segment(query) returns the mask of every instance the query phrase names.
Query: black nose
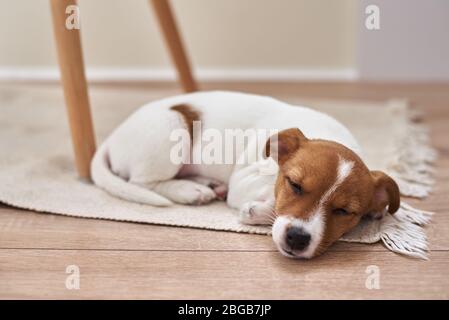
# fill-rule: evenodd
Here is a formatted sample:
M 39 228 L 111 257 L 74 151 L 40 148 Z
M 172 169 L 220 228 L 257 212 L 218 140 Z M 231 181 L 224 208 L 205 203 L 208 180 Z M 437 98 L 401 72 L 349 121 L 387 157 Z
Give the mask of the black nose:
M 306 248 L 309 244 L 311 238 L 310 234 L 306 233 L 303 229 L 299 227 L 291 226 L 287 231 L 286 240 L 287 244 L 291 249 L 296 250 L 302 250 Z

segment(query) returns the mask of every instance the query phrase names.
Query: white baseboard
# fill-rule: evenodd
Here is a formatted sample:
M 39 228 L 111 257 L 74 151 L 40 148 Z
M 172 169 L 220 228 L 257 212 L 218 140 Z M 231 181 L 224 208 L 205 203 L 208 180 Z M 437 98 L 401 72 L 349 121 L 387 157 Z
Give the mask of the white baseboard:
M 195 71 L 196 78 L 200 81 L 208 81 L 212 82 L 225 81 L 285 81 L 289 82 L 302 81 L 354 81 L 358 79 L 358 75 L 356 69 L 300 69 L 296 68 L 288 69 L 243 69 L 200 68 Z M 86 74 L 89 82 L 130 82 L 153 81 L 174 81 L 176 77 L 174 70 L 166 68 L 123 68 L 111 67 L 109 68 L 87 68 Z M 4 82 L 9 81 L 14 82 L 19 81 L 32 81 L 55 82 L 59 80 L 59 70 L 55 67 L 4 67 L 0 66 L 0 81 Z

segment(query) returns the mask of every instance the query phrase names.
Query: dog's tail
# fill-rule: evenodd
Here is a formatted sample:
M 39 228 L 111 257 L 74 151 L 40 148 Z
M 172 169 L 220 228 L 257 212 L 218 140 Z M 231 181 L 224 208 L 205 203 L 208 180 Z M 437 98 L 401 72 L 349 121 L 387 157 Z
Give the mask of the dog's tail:
M 169 206 L 174 204 L 170 200 L 150 190 L 128 182 L 116 175 L 110 170 L 108 158 L 109 158 L 107 146 L 105 142 L 97 151 L 91 163 L 91 172 L 94 183 L 108 192 L 113 195 L 126 200 L 134 202 L 156 206 Z

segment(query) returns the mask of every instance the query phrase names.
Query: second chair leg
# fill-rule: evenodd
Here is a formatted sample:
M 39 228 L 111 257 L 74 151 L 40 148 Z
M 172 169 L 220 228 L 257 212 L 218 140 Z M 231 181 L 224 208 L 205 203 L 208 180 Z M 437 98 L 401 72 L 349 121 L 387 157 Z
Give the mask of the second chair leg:
M 185 92 L 192 92 L 198 90 L 197 85 L 192 75 L 191 70 L 186 53 L 184 49 L 180 35 L 168 0 L 149 0 L 153 7 L 159 23 L 161 31 L 163 32 L 166 44 L 170 52 L 174 64 L 177 70 L 180 81 Z

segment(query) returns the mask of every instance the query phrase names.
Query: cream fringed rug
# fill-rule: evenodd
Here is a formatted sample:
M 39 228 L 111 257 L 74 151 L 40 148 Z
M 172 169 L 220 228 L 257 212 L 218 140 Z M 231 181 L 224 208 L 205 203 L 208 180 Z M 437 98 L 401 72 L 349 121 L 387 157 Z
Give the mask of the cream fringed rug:
M 40 90 L 0 90 L 0 201 L 13 206 L 37 211 L 89 218 L 96 218 L 242 232 L 269 234 L 271 228 L 242 225 L 238 223 L 236 214 L 221 202 L 199 207 L 189 206 L 176 206 L 168 208 L 159 208 L 131 203 L 113 197 L 92 185 L 78 180 L 74 167 L 70 136 L 68 131 L 65 110 L 59 91 Z M 281 99 L 291 103 L 307 105 L 326 112 L 343 122 L 357 138 L 364 149 L 366 161 L 370 169 L 384 170 L 398 181 L 403 196 L 425 197 L 431 189 L 431 164 L 436 155 L 428 144 L 426 131 L 417 121 L 419 116 L 408 110 L 406 101 L 394 100 L 385 102 L 302 100 L 282 96 Z M 392 216 L 388 215 L 382 220 L 364 220 L 354 231 L 344 236 L 343 241 L 370 243 L 382 241 L 389 250 L 425 259 L 427 251 L 426 237 L 422 226 L 429 222 L 431 213 L 414 209 L 403 203 L 399 212 Z M 129 114 L 145 102 L 163 97 L 141 91 L 96 90 L 91 91 L 96 133 L 100 141 Z

